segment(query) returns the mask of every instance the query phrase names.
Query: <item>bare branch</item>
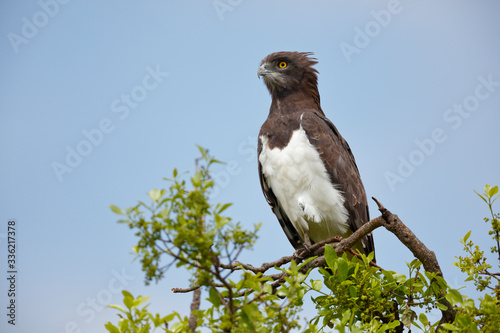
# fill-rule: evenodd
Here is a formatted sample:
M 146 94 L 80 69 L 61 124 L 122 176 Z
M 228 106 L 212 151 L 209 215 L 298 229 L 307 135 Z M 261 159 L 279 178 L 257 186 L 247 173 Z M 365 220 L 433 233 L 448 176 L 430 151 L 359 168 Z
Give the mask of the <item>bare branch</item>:
M 199 309 L 201 302 L 201 289 L 197 288 L 199 289 L 194 290 L 193 295 L 193 299 L 191 303 L 190 310 L 191 311 L 189 321 L 189 327 L 191 332 L 195 332 L 197 325 L 197 315 L 195 314 L 198 309 L 199 311 Z
M 395 234 L 398 238 L 413 254 L 417 258 L 421 261 L 426 271 L 438 273 L 439 276 L 443 276 L 442 272 L 434 252 L 430 251 L 414 234 L 410 229 L 406 227 L 396 214 L 393 214 L 388 210 L 376 199 L 372 198 L 377 204 L 382 215 L 382 223 L 385 228 Z
M 200 285 L 196 285 L 188 288 L 171 288 L 172 292 L 177 293 L 185 293 L 192 292 L 203 287 Z M 219 283 L 212 283 L 210 284 L 214 287 L 224 287 L 224 285 Z
M 238 261 L 235 262 L 232 266 L 233 270 L 237 270 L 242 268 L 240 267 L 242 267 L 247 270 L 249 270 L 255 273 L 263 273 L 267 271 L 269 269 L 275 267 L 279 267 L 284 265 L 290 262 L 293 258 L 293 256 L 285 256 L 275 261 L 267 263 L 262 264 L 261 267 L 256 268 L 249 264 L 245 264 Z
M 499 281 L 500 281 L 500 273 L 492 273 L 487 270 L 482 270 L 478 272 L 480 273 L 478 274 L 485 275 L 486 275 L 494 278 Z M 495 288 L 490 288 L 493 289 Z
M 479 271 L 480 274 L 492 276 L 494 277 L 495 276 L 500 276 L 500 273 L 491 273 L 486 270 L 481 270 L 483 271 Z
M 171 288 L 172 292 L 177 293 L 185 293 L 192 292 L 201 288 L 202 287 L 198 285 L 187 288 Z

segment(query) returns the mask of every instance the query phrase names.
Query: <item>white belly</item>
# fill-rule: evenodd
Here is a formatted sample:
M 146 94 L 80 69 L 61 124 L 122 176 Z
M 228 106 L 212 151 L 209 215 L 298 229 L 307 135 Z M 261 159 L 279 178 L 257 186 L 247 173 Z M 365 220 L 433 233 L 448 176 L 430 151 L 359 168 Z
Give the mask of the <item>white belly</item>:
M 348 213 L 343 204 L 344 199 L 340 192 L 332 184 L 317 150 L 311 145 L 304 130 L 300 126 L 298 130 L 294 131 L 288 145 L 282 149 L 268 147 L 268 140 L 267 136 L 261 136 L 262 150 L 259 158 L 266 181 L 280 203 L 292 223 L 302 238 L 307 233 L 312 243 L 338 235 L 346 236 L 351 233 L 347 222 Z

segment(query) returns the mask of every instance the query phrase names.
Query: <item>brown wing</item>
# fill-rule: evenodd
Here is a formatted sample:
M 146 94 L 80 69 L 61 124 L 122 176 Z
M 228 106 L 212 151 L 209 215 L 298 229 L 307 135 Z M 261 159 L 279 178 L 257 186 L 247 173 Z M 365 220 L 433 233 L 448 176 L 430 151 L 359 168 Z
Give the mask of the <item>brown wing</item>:
M 303 241 L 296 230 L 275 196 L 272 190 L 268 185 L 264 176 L 261 169 L 262 169 L 260 161 L 258 161 L 258 166 L 259 178 L 262 190 L 265 197 L 273 212 L 276 216 L 282 228 L 285 233 L 291 244 L 295 249 L 299 249 L 303 243 Z M 258 143 L 258 155 L 259 157 L 262 150 L 262 144 L 259 138 Z
M 305 112 L 302 116 L 301 123 L 302 127 L 306 133 L 312 145 L 314 145 L 324 163 L 331 180 L 338 190 L 342 191 L 345 198 L 344 205 L 349 214 L 349 224 L 352 231 L 356 231 L 360 226 L 369 221 L 369 213 L 365 191 L 360 176 L 354 157 L 348 144 L 340 134 L 332 122 L 323 115 L 315 112 Z M 374 251 L 374 244 L 372 234 L 365 236 L 362 240 L 363 246 L 367 254 Z

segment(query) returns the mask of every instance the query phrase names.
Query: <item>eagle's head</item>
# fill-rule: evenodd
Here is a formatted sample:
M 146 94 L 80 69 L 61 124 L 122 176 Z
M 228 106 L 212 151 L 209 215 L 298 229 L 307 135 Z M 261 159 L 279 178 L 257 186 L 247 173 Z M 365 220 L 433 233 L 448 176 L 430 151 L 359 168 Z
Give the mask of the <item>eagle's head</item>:
M 318 71 L 311 66 L 317 64 L 316 59 L 311 57 L 314 53 L 310 52 L 277 52 L 268 55 L 262 61 L 258 71 L 258 77 L 263 77 L 265 83 L 270 93 L 273 97 L 277 97 L 289 94 L 301 90 L 310 90 L 317 91 L 317 75 Z

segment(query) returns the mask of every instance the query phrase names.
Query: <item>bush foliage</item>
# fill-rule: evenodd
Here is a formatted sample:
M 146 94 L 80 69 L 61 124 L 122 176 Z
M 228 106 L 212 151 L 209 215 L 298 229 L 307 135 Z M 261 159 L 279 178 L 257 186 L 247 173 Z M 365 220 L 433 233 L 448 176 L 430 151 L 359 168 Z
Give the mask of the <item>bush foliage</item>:
M 424 332 L 454 331 L 467 332 L 500 332 L 500 273 L 494 272 L 483 251 L 472 241 L 469 231 L 461 241 L 465 252 L 455 263 L 484 296 L 475 301 L 449 286 L 439 274 L 423 271 L 421 262 L 416 259 L 409 263 L 407 275 L 382 269 L 370 263 L 372 256 L 356 256 L 338 255 L 331 246 L 326 245 L 324 250 L 325 266 L 309 269 L 307 265 L 313 259 L 276 261 L 273 269 L 264 265 L 260 270 L 237 261 L 242 252 L 251 249 L 257 241 L 258 224 L 248 230 L 224 214 L 230 204 L 212 204 L 209 199 L 214 183 L 210 176 L 210 166 L 220 162 L 210 156 L 206 150 L 199 147 L 202 157 L 201 164 L 187 182 L 175 169 L 168 181 L 168 188 L 150 190 L 148 203 L 139 201 L 137 205 L 124 209 L 111 205 L 110 209 L 123 217 L 118 221 L 134 231 L 139 240 L 132 250 L 140 261 L 145 275 L 145 283 L 159 282 L 172 266 L 187 270 L 191 277 L 189 285 L 174 291 L 200 293 L 203 289 L 206 301 L 201 309 L 197 303 L 189 317 L 175 312 L 165 315 L 149 313 L 146 303 L 149 297 L 135 296 L 123 290 L 123 305 L 109 306 L 119 311 L 117 324 L 107 323 L 104 327 L 112 333 L 165 331 L 170 332 L 210 331 L 215 332 L 325 332 L 334 329 L 339 332 L 400 332 L 405 328 L 418 328 Z M 490 251 L 500 257 L 499 234 L 500 230 L 499 215 L 494 213 L 493 203 L 499 196 L 497 187 L 486 185 L 480 197 L 488 205 L 490 216 L 484 221 L 491 224 L 491 233 L 494 243 Z M 445 310 L 450 304 L 458 309 L 455 320 L 447 323 L 430 322 L 425 314 L 434 309 Z M 312 299 L 318 314 L 307 322 L 299 316 L 306 293 Z M 323 279 L 309 279 L 310 269 L 318 269 Z

